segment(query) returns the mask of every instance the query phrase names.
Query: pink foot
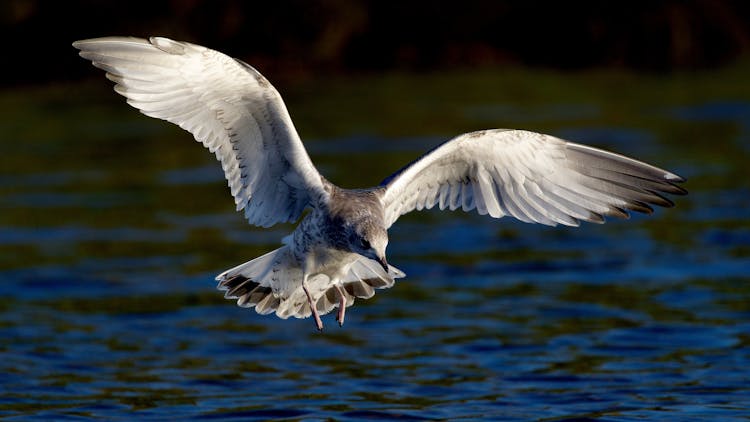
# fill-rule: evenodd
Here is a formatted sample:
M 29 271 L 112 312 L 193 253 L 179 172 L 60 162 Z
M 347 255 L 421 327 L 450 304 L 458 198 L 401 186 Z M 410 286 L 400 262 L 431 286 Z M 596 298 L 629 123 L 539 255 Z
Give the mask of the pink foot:
M 315 320 L 316 327 L 318 331 L 322 331 L 323 329 L 323 324 L 319 314 L 317 310 L 313 306 L 312 310 L 313 309 L 312 313 Z
M 337 320 L 340 326 L 343 326 L 344 322 L 345 315 L 346 309 L 346 297 L 344 292 L 340 285 L 336 284 L 335 286 L 339 295 L 340 300 L 339 301 L 339 309 L 337 315 Z
M 319 331 L 323 331 L 323 326 L 322 321 L 318 312 L 312 300 L 312 298 L 308 290 L 303 283 L 303 289 L 306 294 L 308 301 L 316 327 Z

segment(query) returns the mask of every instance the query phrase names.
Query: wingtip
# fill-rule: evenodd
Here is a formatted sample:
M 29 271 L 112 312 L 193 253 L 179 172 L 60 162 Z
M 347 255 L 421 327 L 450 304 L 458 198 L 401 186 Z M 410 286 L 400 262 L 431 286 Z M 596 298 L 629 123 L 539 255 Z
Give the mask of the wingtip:
M 627 220 L 631 217 L 629 213 L 623 209 L 615 206 L 613 206 L 604 214 L 610 217 L 618 218 L 620 219 Z
M 590 212 L 585 221 L 596 224 L 604 224 L 606 220 L 605 219 L 601 214 L 593 212 Z
M 167 53 L 175 55 L 181 55 L 186 53 L 187 44 L 179 41 L 175 41 L 169 38 L 157 36 L 153 36 L 148 38 L 148 42 L 157 48 Z
M 654 210 L 651 206 L 643 202 L 639 201 L 633 201 L 625 205 L 627 209 L 649 215 L 653 214 Z
M 688 180 L 687 179 L 683 177 L 676 174 L 667 172 L 664 177 L 668 182 L 675 183 L 684 183 Z
M 688 193 L 688 191 L 686 189 L 679 186 L 677 186 L 673 185 L 675 189 L 674 192 L 669 192 L 676 195 L 687 195 Z
M 93 44 L 98 42 L 105 41 L 117 38 L 124 38 L 122 37 L 101 37 L 97 38 L 90 38 L 78 40 L 74 41 L 72 44 L 73 47 L 79 49 L 79 50 L 83 50 L 87 44 Z
M 686 189 L 676 184 L 681 183 L 686 183 L 687 179 L 677 175 L 673 174 L 667 175 L 673 177 L 666 177 L 667 183 L 671 188 L 665 192 L 672 194 L 677 195 L 685 195 L 689 192 Z

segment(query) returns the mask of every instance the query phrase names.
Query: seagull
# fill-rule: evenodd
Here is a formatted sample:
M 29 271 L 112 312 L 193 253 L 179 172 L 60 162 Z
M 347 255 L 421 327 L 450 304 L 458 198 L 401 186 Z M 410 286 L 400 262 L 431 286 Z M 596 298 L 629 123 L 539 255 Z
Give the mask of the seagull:
M 294 231 L 282 239 L 282 247 L 217 275 L 218 288 L 241 307 L 254 308 L 258 314 L 274 313 L 282 319 L 313 317 L 317 330 L 323 330 L 321 316 L 337 308 L 336 321 L 343 326 L 346 309 L 356 298 L 369 299 L 377 289 L 389 288 L 406 274 L 387 263 L 388 230 L 400 216 L 412 211 L 432 208 L 471 211 L 497 218 L 508 216 L 525 222 L 549 225 L 577 226 L 583 221 L 603 224 L 605 216 L 629 218 L 629 211 L 652 213 L 652 206 L 673 207 L 664 194 L 683 195 L 687 192 L 677 184 L 686 181 L 678 175 L 622 155 L 525 130 L 494 129 L 465 133 L 443 143 L 383 180 L 379 186 L 361 189 L 344 189 L 333 184 L 318 172 L 306 151 L 279 92 L 255 68 L 242 61 L 199 45 L 162 38 L 104 37 L 73 42 L 82 57 L 106 72 L 106 77 L 115 83 L 114 89 L 143 114 L 173 123 L 188 131 L 220 161 L 238 212 L 243 210 L 248 223 L 265 228 L 281 222 L 299 222 Z

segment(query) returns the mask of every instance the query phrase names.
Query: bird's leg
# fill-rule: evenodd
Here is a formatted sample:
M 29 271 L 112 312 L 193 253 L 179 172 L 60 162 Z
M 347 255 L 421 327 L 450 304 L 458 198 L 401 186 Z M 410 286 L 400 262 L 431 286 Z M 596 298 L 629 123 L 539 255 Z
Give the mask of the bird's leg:
M 340 326 L 343 326 L 344 322 L 346 307 L 347 303 L 346 302 L 346 298 L 345 293 L 340 285 L 338 283 L 334 285 L 339 295 L 339 309 L 337 315 L 337 320 Z
M 312 297 L 306 286 L 307 274 L 303 278 L 302 287 L 307 297 L 310 308 L 315 321 L 316 327 L 319 331 L 323 331 L 323 326 L 322 321 L 314 303 L 313 302 Z

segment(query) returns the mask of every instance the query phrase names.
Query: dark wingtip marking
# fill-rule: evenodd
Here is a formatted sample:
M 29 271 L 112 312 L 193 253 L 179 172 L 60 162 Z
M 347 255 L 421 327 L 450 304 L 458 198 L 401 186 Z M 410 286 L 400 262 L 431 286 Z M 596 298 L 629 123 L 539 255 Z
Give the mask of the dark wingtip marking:
M 627 219 L 626 220 L 630 218 L 630 214 L 626 211 L 620 208 L 612 206 L 605 215 L 609 216 L 623 219 Z
M 652 214 L 653 212 L 653 208 L 649 206 L 649 205 L 639 201 L 631 201 L 626 204 L 625 207 L 626 208 L 633 211 L 640 212 L 646 214 Z
M 602 224 L 606 222 L 605 221 L 604 217 L 600 214 L 594 212 L 590 212 L 586 219 L 587 222 L 598 224 Z
M 226 290 L 225 297 L 236 296 L 237 291 L 242 288 L 247 284 L 245 283 L 250 283 L 252 288 L 258 285 L 246 277 L 240 275 L 236 275 L 225 279 L 219 282 L 217 288 L 221 290 Z
M 687 179 L 683 177 L 673 173 L 668 173 L 665 175 L 665 179 L 670 182 L 675 183 L 683 183 L 687 182 Z
M 392 284 L 388 281 L 381 278 L 370 278 L 361 280 L 363 282 L 369 285 L 374 288 L 378 288 L 378 289 L 387 287 Z
M 670 183 L 667 184 L 670 186 L 669 190 L 664 190 L 664 192 L 676 195 L 685 195 L 689 192 L 684 188 L 682 187 L 670 182 Z M 682 179 L 678 181 L 673 181 L 676 182 L 681 183 L 687 181 L 684 179 Z

